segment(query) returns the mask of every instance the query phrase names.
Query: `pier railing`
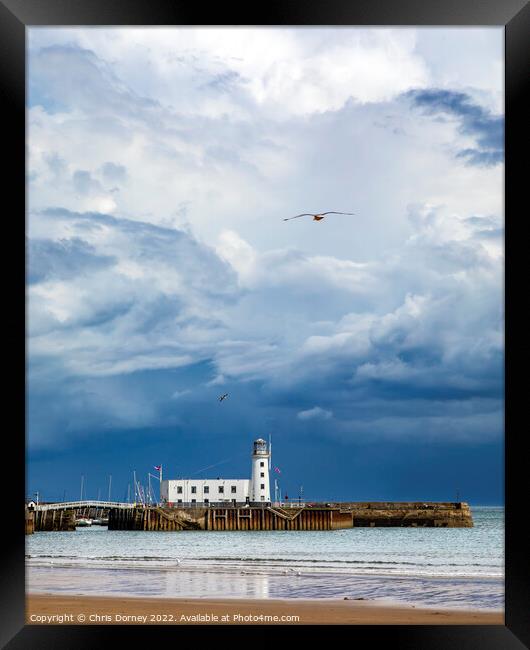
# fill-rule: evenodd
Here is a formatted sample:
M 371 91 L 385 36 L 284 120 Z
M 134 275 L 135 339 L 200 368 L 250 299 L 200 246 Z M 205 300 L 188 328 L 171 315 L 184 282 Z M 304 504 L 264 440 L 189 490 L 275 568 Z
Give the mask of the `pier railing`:
M 35 510 L 42 511 L 53 510 L 76 509 L 88 508 L 109 509 L 131 509 L 142 504 L 114 502 L 109 501 L 85 500 L 84 501 L 61 502 L 41 504 L 35 504 Z

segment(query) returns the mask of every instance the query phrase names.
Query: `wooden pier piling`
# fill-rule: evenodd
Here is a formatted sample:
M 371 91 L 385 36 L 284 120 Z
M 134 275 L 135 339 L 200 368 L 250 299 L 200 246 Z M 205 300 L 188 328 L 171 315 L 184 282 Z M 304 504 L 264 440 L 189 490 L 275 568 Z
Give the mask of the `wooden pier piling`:
M 36 510 L 33 512 L 34 518 L 34 532 L 47 531 L 75 531 L 75 511 L 66 509 L 62 510 Z
M 339 513 L 338 509 L 330 508 L 283 508 L 272 506 L 231 507 L 203 507 L 179 508 L 141 507 L 128 510 L 110 510 L 109 515 L 109 530 L 164 530 L 169 531 L 192 530 L 227 531 L 328 530 L 352 527 L 353 518 L 351 512 Z M 333 516 L 335 509 L 338 513 Z
M 26 505 L 25 510 L 25 535 L 32 534 L 35 532 L 35 520 L 34 511 L 30 509 Z

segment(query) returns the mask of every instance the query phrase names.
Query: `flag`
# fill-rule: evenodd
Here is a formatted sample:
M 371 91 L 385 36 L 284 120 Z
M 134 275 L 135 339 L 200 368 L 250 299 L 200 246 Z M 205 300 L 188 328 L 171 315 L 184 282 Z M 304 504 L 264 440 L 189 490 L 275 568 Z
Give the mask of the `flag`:
M 281 474 L 281 472 L 279 468 L 275 466 L 274 469 L 274 471 L 278 473 L 279 474 Z
M 162 467 L 161 465 L 157 466 L 154 466 L 154 468 L 156 471 L 160 471 Z

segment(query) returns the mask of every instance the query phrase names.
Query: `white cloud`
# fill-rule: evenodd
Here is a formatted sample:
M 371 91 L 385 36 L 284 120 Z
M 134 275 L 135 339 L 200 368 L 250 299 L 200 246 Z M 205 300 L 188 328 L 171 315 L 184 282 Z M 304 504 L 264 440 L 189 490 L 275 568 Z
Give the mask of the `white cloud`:
M 416 38 L 414 30 L 393 29 L 275 28 L 211 28 L 101 29 L 30 30 L 30 50 L 34 52 L 43 47 L 59 44 L 64 48 L 76 42 L 83 49 L 96 51 L 103 60 L 112 61 L 112 74 L 108 66 L 99 65 L 101 73 L 121 79 L 138 95 L 157 97 L 161 102 L 180 111 L 214 117 L 226 115 L 249 119 L 256 106 L 267 114 L 279 119 L 341 109 L 349 99 L 364 102 L 385 101 L 408 89 L 425 85 L 429 78 L 427 65 L 415 51 Z M 85 66 L 83 78 L 91 77 L 91 70 Z
M 184 396 L 191 393 L 192 392 L 188 389 L 183 389 L 185 390 L 176 390 L 171 396 L 172 399 L 179 399 Z
M 138 426 L 184 416 L 187 401 L 173 386 L 193 386 L 192 374 L 207 393 L 216 386 L 236 382 L 297 415 L 332 419 L 346 436 L 369 435 L 366 419 L 351 416 L 365 406 L 380 409 L 379 430 L 389 429 L 394 408 L 408 428 L 413 399 L 485 398 L 500 390 L 499 359 L 503 351 L 502 320 L 503 222 L 502 166 L 477 169 L 454 155 L 470 144 L 453 121 L 415 111 L 402 91 L 431 84 L 451 87 L 458 67 L 452 64 L 444 82 L 439 54 L 414 30 L 310 29 L 30 29 L 29 188 L 29 315 L 30 387 L 37 392 L 53 382 L 81 382 L 66 393 L 69 413 L 102 411 L 109 422 Z M 85 397 L 86 385 L 127 377 L 132 382 L 145 371 L 184 373 L 147 400 L 114 385 L 116 409 L 101 406 L 104 395 Z M 283 222 L 286 216 L 325 209 L 356 212 L 352 217 L 333 215 L 318 223 L 305 219 Z M 478 429 L 484 402 L 475 402 L 473 424 L 456 417 L 447 435 Z M 494 107 L 496 82 L 483 76 L 473 99 Z M 427 429 L 442 437 L 441 405 L 424 414 Z M 322 400 L 329 409 L 307 407 Z M 128 417 L 127 399 L 136 401 Z
M 207 386 L 221 386 L 225 384 L 227 380 L 226 379 L 224 375 L 220 374 L 216 375 L 213 379 L 208 382 L 207 381 Z
M 298 412 L 297 417 L 298 419 L 303 421 L 314 420 L 328 420 L 333 417 L 333 413 L 330 411 L 317 406 L 310 409 Z
M 468 145 L 454 124 L 417 113 L 398 93 L 424 84 L 407 71 L 401 82 L 396 67 L 402 56 L 416 62 L 414 30 L 333 30 L 333 40 L 327 30 L 178 30 L 36 30 L 30 38 L 29 183 L 29 206 L 34 211 L 57 205 L 76 212 L 99 211 L 159 225 L 183 228 L 191 226 L 198 239 L 219 247 L 221 254 L 236 256 L 252 270 L 251 261 L 227 239 L 234 233 L 260 251 L 291 248 L 359 263 L 401 244 L 411 231 L 405 208 L 412 203 L 444 205 L 462 214 L 502 213 L 502 168 L 479 169 L 454 160 L 454 153 Z M 309 98 L 313 82 L 330 102 L 311 100 L 315 111 L 302 118 L 279 106 L 276 87 L 291 85 L 299 67 Z M 322 208 L 356 212 L 352 219 L 330 218 L 320 224 L 282 221 L 285 216 Z M 223 66 L 249 66 L 248 79 L 240 72 L 228 89 L 218 85 Z M 237 111 L 204 116 L 200 106 L 212 107 L 219 96 L 233 104 Z M 366 62 L 366 57 L 381 61 L 382 82 Z M 356 70 L 370 70 L 367 82 L 349 79 Z M 248 90 L 252 83 L 269 88 L 269 96 Z M 379 89 L 368 103 L 359 100 L 370 94 L 373 82 Z M 347 70 L 342 70 L 344 49 L 350 52 Z M 312 81 L 315 65 L 327 70 Z M 358 94 L 358 102 L 347 101 L 348 93 Z M 111 178 L 108 169 L 127 170 Z M 295 106 L 302 101 L 295 90 Z M 333 60 L 339 72 L 333 78 Z

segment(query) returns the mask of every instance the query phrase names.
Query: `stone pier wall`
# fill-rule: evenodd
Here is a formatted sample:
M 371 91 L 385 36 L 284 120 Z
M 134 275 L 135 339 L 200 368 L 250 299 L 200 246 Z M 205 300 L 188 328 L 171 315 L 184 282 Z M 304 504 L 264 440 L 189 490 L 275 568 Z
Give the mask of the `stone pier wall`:
M 353 527 L 382 526 L 395 527 L 473 527 L 473 520 L 469 505 L 464 502 L 352 502 L 341 504 L 342 508 L 349 508 L 353 514 Z

